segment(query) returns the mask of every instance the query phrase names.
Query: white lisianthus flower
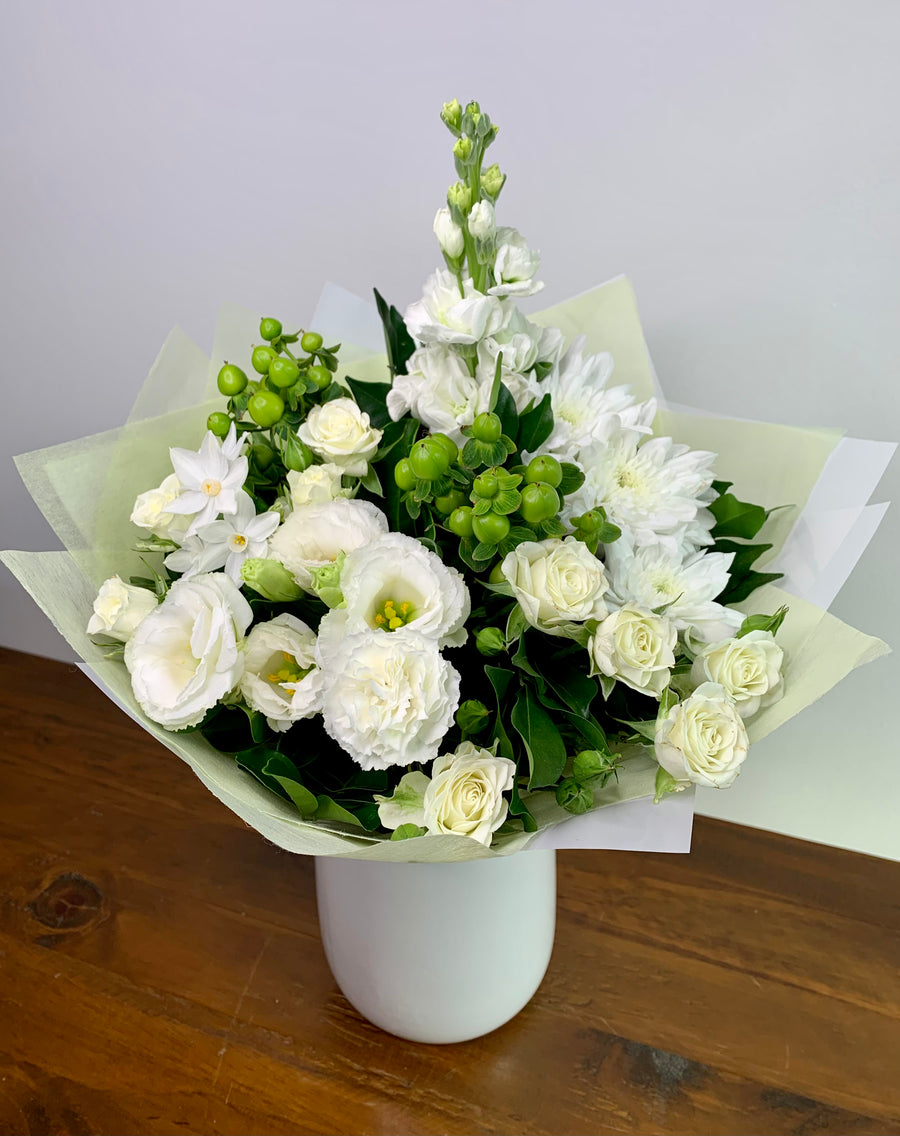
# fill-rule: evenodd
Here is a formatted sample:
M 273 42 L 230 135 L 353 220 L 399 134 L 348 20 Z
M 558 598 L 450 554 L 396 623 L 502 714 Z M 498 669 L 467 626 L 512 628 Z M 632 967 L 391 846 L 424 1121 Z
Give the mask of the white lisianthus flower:
M 326 503 L 305 505 L 295 509 L 270 539 L 268 552 L 286 567 L 299 585 L 309 591 L 313 590 L 311 570 L 333 563 L 341 552 L 347 553 L 374 542 L 388 532 L 389 525 L 386 516 L 374 505 L 366 501 L 337 498 Z
M 758 709 L 775 701 L 781 696 L 783 681 L 781 671 L 783 652 L 771 632 L 758 630 L 738 638 L 733 638 L 704 647 L 695 658 L 691 673 L 692 682 L 702 684 L 707 681 L 721 685 L 743 719 L 756 713 Z
M 495 226 L 495 217 L 494 208 L 488 201 L 479 201 L 474 204 L 467 218 L 468 229 L 472 237 L 482 241 L 487 240 L 494 234 Z
M 728 584 L 733 554 L 698 551 L 684 559 L 659 545 L 636 548 L 624 533 L 619 539 L 605 547 L 604 553 L 610 588 L 608 600 L 612 608 L 631 603 L 650 609 L 665 607 L 665 616 L 681 631 L 689 630 L 702 642 L 715 642 L 736 633 L 744 616 L 714 600 Z
M 459 445 L 464 443 L 461 427 L 471 425 L 477 415 L 489 408 L 493 370 L 488 381 L 483 374 L 473 379 L 463 359 L 450 348 L 441 344 L 433 344 L 414 352 L 407 364 L 407 374 L 396 376 L 387 397 L 387 409 L 393 420 L 398 420 L 409 412 L 433 432 L 444 432 Z
M 178 515 L 167 511 L 169 505 L 179 497 L 182 487 L 177 477 L 174 473 L 167 476 L 158 487 L 139 494 L 135 502 L 130 518 L 131 522 L 162 539 L 169 539 L 179 542 L 188 528 L 192 519 L 191 515 Z
M 452 260 L 457 260 L 462 256 L 464 248 L 464 237 L 461 227 L 453 220 L 449 209 L 445 206 L 437 211 L 434 221 L 433 229 L 444 254 Z
M 649 609 L 633 604 L 627 604 L 606 617 L 598 627 L 588 645 L 593 673 L 599 672 L 620 681 L 635 691 L 658 699 L 669 682 L 675 661 L 674 653 L 677 641 L 677 631 L 674 623 L 664 617 L 655 615 Z
M 315 464 L 300 472 L 292 470 L 287 471 L 287 481 L 290 494 L 291 505 L 295 508 L 305 505 L 325 503 L 338 497 L 348 497 L 352 490 L 342 488 L 343 469 L 339 465 L 329 462 L 322 464 Z
M 195 536 L 188 538 L 182 547 L 164 558 L 166 566 L 188 578 L 202 572 L 209 572 L 224 568 L 225 572 L 238 586 L 242 585 L 241 566 L 247 558 L 266 558 L 268 539 L 277 528 L 281 520 L 280 513 L 270 510 L 257 515 L 253 500 L 245 491 L 237 493 L 237 508 L 233 514 L 200 527 Z
M 130 673 L 135 696 L 146 716 L 167 728 L 176 730 L 197 725 L 211 707 L 238 685 L 243 671 L 244 657 L 241 649 L 243 637 L 252 620 L 252 610 L 236 586 L 225 574 L 217 573 L 174 582 L 162 603 L 141 621 L 125 648 L 124 661 Z
M 659 763 L 676 781 L 689 782 L 708 787 L 725 788 L 733 783 L 748 752 L 749 743 L 744 723 L 722 685 L 704 682 L 689 698 L 676 704 L 665 717 L 658 720 L 655 741 L 655 755 Z
M 515 763 L 467 741 L 460 744 L 455 753 L 440 755 L 433 763 L 430 783 L 425 791 L 423 805 L 424 825 L 430 833 L 440 834 L 451 833 L 468 836 L 489 847 L 492 835 L 506 819 L 508 804 L 502 793 L 512 789 L 516 770 Z
M 505 557 L 501 565 L 501 572 L 511 587 L 529 624 L 549 634 L 564 635 L 568 634 L 567 624 L 584 622 L 589 619 L 603 620 L 608 611 L 604 598 L 608 585 L 603 566 L 584 544 L 573 537 L 562 539 L 549 539 L 539 542 L 522 542 Z
M 533 279 L 540 265 L 540 252 L 529 248 L 524 238 L 516 229 L 509 227 L 502 227 L 496 230 L 496 241 L 497 251 L 493 270 L 495 285 L 488 290 L 489 294 L 500 297 L 510 296 L 525 297 L 533 295 L 542 290 L 544 283 Z
M 483 294 L 476 289 L 471 279 L 464 280 L 462 297 L 457 277 L 447 270 L 437 270 L 426 282 L 423 298 L 408 307 L 404 317 L 410 335 L 421 343 L 472 344 L 501 330 L 511 314 L 496 297 Z
M 436 755 L 441 741 L 451 724 L 459 702 L 459 673 L 441 656 L 436 640 L 403 629 L 393 634 L 368 631 L 344 637 L 325 663 L 323 720 L 326 731 L 363 769 L 384 769 L 394 765 L 430 762 Z
M 440 647 L 463 645 L 467 635 L 464 624 L 470 612 L 470 596 L 462 575 L 455 568 L 446 566 L 439 556 L 424 547 L 417 539 L 392 531 L 373 543 L 358 548 L 347 555 L 341 574 L 341 582 L 346 620 L 345 633 L 351 634 L 369 629 L 393 632 L 404 627 L 437 641 Z
M 369 415 L 361 410 L 352 398 L 337 398 L 311 409 L 306 419 L 297 429 L 298 437 L 319 457 L 326 461 L 340 466 L 344 473 L 360 477 L 365 475 L 369 462 L 374 456 L 384 431 L 371 426 Z
M 265 715 L 270 728 L 283 733 L 297 720 L 314 716 L 321 711 L 322 691 L 322 675 L 316 663 L 315 652 L 316 635 L 304 622 L 287 613 L 282 613 L 271 620 L 254 626 L 246 639 L 244 650 L 244 669 L 239 689 L 249 707 Z
M 158 607 L 158 600 L 154 593 L 146 589 L 125 583 L 117 574 L 103 582 L 93 605 L 93 613 L 86 628 L 88 635 L 103 634 L 125 643 L 130 639 L 143 619 Z
M 246 480 L 249 460 L 242 454 L 243 442 L 236 441 L 234 423 L 227 438 L 224 443 L 208 430 L 199 450 L 195 452 L 175 447 L 169 449 L 170 457 L 181 487 L 178 497 L 167 505 L 168 513 L 189 515 L 192 519 L 184 535 L 191 536 L 203 525 L 213 521 L 219 514 L 228 515 L 237 510 L 237 495 Z

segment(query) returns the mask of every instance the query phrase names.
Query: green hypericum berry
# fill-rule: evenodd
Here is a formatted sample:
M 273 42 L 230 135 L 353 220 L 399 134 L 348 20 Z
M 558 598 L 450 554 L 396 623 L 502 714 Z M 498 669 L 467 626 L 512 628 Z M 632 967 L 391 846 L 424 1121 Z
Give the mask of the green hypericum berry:
M 479 541 L 489 545 L 498 544 L 508 536 L 510 529 L 510 522 L 507 516 L 494 513 L 488 513 L 482 516 L 474 516 L 472 522 L 473 534 Z
M 212 412 L 207 419 L 207 429 L 217 437 L 222 438 L 226 437 L 231 426 L 232 420 L 229 415 L 223 412 Z
M 289 388 L 295 384 L 299 376 L 299 368 L 295 361 L 286 357 L 277 356 L 271 360 L 268 372 L 268 379 L 271 384 L 281 389 Z
M 538 455 L 530 461 L 524 472 L 524 480 L 527 484 L 542 482 L 556 488 L 561 484 L 563 474 L 562 467 L 559 461 L 550 455 Z
M 232 397 L 238 395 L 247 387 L 248 379 L 244 371 L 235 365 L 226 363 L 219 371 L 217 379 L 217 385 L 220 393 L 227 397 Z
M 445 474 L 450 464 L 447 454 L 441 443 L 425 438 L 416 443 L 411 450 L 409 457 L 410 464 L 416 477 L 425 480 L 437 480 Z
M 397 462 L 394 468 L 394 480 L 398 487 L 403 491 L 407 491 L 413 488 L 416 483 L 417 478 L 412 469 L 409 459 L 404 458 Z
M 591 510 L 580 516 L 573 518 L 572 522 L 575 527 L 586 533 L 594 533 L 599 531 L 604 525 L 604 518 L 596 510 Z
M 276 352 L 269 346 L 261 345 L 254 348 L 251 357 L 251 362 L 254 369 L 260 374 L 264 375 L 268 373 L 272 360 L 277 357 Z
M 260 325 L 260 337 L 268 341 L 274 340 L 282 334 L 282 325 L 280 321 L 273 318 L 268 317 L 262 319 Z
M 502 570 L 502 565 L 503 561 L 499 560 L 494 564 L 488 577 L 489 582 L 493 584 L 500 584 L 508 582 Z
M 519 510 L 523 518 L 530 524 L 537 524 L 556 515 L 560 507 L 559 496 L 553 487 L 544 483 L 534 483 L 524 487 L 521 492 L 521 502 Z
M 259 425 L 265 428 L 271 427 L 281 419 L 284 413 L 285 407 L 283 399 L 276 393 L 268 390 L 260 390 L 249 399 L 247 409 L 252 419 Z
M 462 506 L 455 509 L 448 518 L 446 523 L 448 528 L 457 536 L 461 538 L 472 536 L 473 530 L 473 520 L 474 516 L 473 509 L 469 506 Z
M 471 436 L 479 441 L 490 443 L 498 441 L 502 433 L 502 424 L 499 416 L 491 412 L 485 412 L 476 416 L 471 428 Z
M 446 452 L 448 459 L 451 464 L 457 461 L 459 454 L 459 450 L 457 444 L 449 437 L 443 433 L 435 433 L 428 436 L 432 442 L 439 443 Z
M 473 491 L 476 497 L 491 499 L 499 493 L 499 482 L 496 474 L 489 470 L 480 474 L 474 479 L 473 486 Z
M 323 345 L 323 339 L 321 335 L 315 332 L 305 332 L 301 338 L 300 345 L 303 351 L 309 354 L 317 352 Z
M 315 364 L 308 367 L 306 375 L 315 385 L 320 391 L 325 389 L 332 383 L 332 376 L 327 367 L 321 364 Z
M 445 515 L 449 514 L 466 503 L 466 497 L 462 492 L 456 489 L 452 489 L 445 495 L 434 498 L 434 505 L 441 514 Z

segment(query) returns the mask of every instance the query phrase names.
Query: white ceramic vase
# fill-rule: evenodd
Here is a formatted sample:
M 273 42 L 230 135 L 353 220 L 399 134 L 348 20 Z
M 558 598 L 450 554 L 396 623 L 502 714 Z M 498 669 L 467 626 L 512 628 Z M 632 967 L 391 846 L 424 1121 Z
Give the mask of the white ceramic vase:
M 448 1043 L 476 1038 L 504 1024 L 524 1007 L 539 987 L 550 959 L 555 931 L 556 897 L 556 851 L 539 850 L 502 857 L 456 863 L 418 864 L 375 863 L 338 857 L 316 858 L 316 888 L 321 934 L 328 962 L 341 991 L 360 1013 L 387 1032 L 419 1042 Z

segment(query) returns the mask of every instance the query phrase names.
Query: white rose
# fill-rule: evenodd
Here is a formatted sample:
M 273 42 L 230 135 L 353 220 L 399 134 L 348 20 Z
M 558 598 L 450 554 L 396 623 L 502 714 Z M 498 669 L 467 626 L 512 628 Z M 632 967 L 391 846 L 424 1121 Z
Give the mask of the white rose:
M 182 488 L 177 476 L 173 473 L 166 477 L 158 487 L 139 494 L 130 517 L 131 522 L 163 539 L 171 539 L 179 543 L 192 520 L 192 516 L 173 514 L 166 511 L 168 506 L 180 496 Z
M 87 626 L 87 634 L 104 634 L 122 642 L 127 642 L 143 619 L 158 607 L 157 596 L 146 589 L 124 583 L 117 574 L 102 583 L 93 605 L 93 613 Z
M 744 718 L 750 717 L 763 705 L 767 705 L 780 697 L 783 683 L 781 672 L 784 651 L 776 644 L 771 631 L 753 631 L 740 638 L 732 638 L 704 647 L 695 658 L 691 673 L 692 681 L 696 683 L 712 682 L 720 684 L 735 703 L 739 714 Z
M 433 226 L 434 232 L 445 255 L 452 260 L 457 260 L 462 256 L 464 247 L 464 236 L 461 228 L 452 218 L 449 208 L 443 207 L 437 211 Z
M 469 836 L 485 845 L 490 845 L 493 832 L 501 826 L 507 815 L 508 805 L 503 793 L 512 789 L 516 767 L 511 760 L 495 756 L 488 750 L 479 748 L 469 741 L 461 743 L 454 754 L 440 755 L 433 763 L 431 781 L 424 793 L 424 826 L 434 834 L 453 833 Z
M 297 433 L 301 440 L 318 456 L 341 467 L 344 473 L 356 476 L 364 476 L 369 462 L 377 450 L 383 432 L 371 426 L 368 414 L 360 410 L 353 398 L 337 398 L 311 409 L 306 419 L 298 428 Z
M 463 281 L 463 293 L 461 297 L 459 283 L 454 274 L 446 270 L 437 270 L 426 282 L 423 298 L 408 307 L 404 318 L 410 334 L 421 343 L 472 344 L 501 330 L 506 324 L 511 314 L 495 296 L 484 295 L 475 288 L 470 278 Z
M 460 445 L 464 443 L 461 427 L 471 425 L 477 414 L 488 409 L 494 372 L 473 378 L 463 360 L 451 348 L 441 344 L 432 344 L 414 352 L 407 364 L 407 374 L 396 376 L 387 397 L 387 410 L 395 422 L 409 412 L 433 432 L 444 432 Z
M 531 625 L 550 634 L 567 635 L 566 623 L 605 618 L 608 610 L 603 598 L 608 586 L 602 564 L 581 541 L 569 537 L 520 544 L 503 559 L 500 571 L 511 586 L 527 620 Z
M 282 613 L 271 620 L 254 626 L 246 640 L 244 651 L 244 670 L 240 683 L 241 694 L 252 709 L 265 714 L 270 727 L 279 732 L 286 731 L 295 721 L 313 716 L 321 710 L 322 676 L 316 664 L 315 651 L 316 635 L 304 622 L 287 613 Z
M 592 661 L 598 671 L 623 683 L 636 691 L 658 698 L 670 681 L 670 669 L 675 663 L 674 651 L 677 641 L 677 630 L 672 622 L 638 605 L 628 604 L 608 616 L 598 627 L 588 646 Z
M 666 717 L 657 721 L 655 742 L 655 755 L 660 765 L 678 781 L 690 781 L 703 786 L 726 788 L 735 780 L 748 751 L 749 742 L 743 721 L 721 685 L 713 683 L 702 683 L 687 700 L 677 703 Z
M 488 201 L 480 201 L 473 206 L 468 216 L 468 226 L 470 234 L 477 239 L 486 240 L 493 235 L 495 228 L 495 217 L 494 208 Z
M 252 620 L 251 608 L 234 583 L 223 573 L 201 575 L 173 583 L 162 603 L 141 622 L 126 646 L 124 659 L 130 673 L 135 697 L 148 717 L 169 729 L 177 730 L 197 725 L 208 710 L 237 685 L 243 672 L 242 638 Z
M 430 762 L 436 756 L 441 741 L 452 723 L 459 701 L 459 674 L 440 654 L 436 641 L 403 629 L 390 635 L 373 630 L 345 637 L 329 657 L 324 670 L 323 720 L 326 731 L 363 769 L 384 769 L 394 765 Z
M 305 505 L 295 509 L 270 539 L 269 555 L 280 561 L 291 573 L 301 587 L 312 591 L 312 569 L 322 567 L 335 561 L 341 552 L 347 553 L 373 542 L 388 531 L 388 520 L 377 507 L 369 502 L 337 498 L 326 503 Z
M 500 297 L 512 295 L 522 297 L 533 295 L 543 289 L 544 283 L 532 280 L 540 265 L 540 255 L 538 251 L 530 249 L 521 234 L 514 228 L 504 227 L 497 230 L 496 235 L 497 252 L 493 270 L 496 286 L 489 289 L 489 294 Z
M 347 555 L 341 574 L 341 588 L 346 616 L 345 634 L 377 628 L 390 633 L 404 626 L 438 642 L 439 646 L 461 646 L 466 640 L 465 622 L 470 612 L 470 596 L 462 575 L 455 568 L 446 566 L 439 556 L 427 549 L 415 538 L 391 532 Z
M 287 474 L 287 481 L 290 493 L 291 505 L 295 508 L 308 504 L 319 504 L 328 502 L 338 497 L 349 496 L 351 490 L 342 488 L 342 476 L 344 471 L 339 465 L 332 463 L 312 465 L 300 472 L 291 470 Z

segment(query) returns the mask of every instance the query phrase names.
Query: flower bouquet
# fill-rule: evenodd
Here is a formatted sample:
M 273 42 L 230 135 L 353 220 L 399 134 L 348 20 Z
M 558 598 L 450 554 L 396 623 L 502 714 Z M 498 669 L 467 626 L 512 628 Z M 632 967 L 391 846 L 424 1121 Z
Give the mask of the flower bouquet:
M 23 477 L 70 552 L 4 556 L 104 687 L 241 817 L 283 848 L 320 856 L 431 863 L 502 857 L 529 847 L 550 847 L 613 803 L 654 800 L 660 816 L 686 787 L 732 785 L 757 738 L 815 699 L 850 669 L 885 648 L 776 587 L 773 565 L 838 435 L 679 415 L 659 406 L 630 288 L 621 280 L 530 320 L 517 305 L 540 291 L 538 254 L 495 214 L 506 176 L 484 158 L 498 131 L 477 103 L 444 105 L 458 178 L 433 223 L 444 261 L 403 316 L 375 292 L 387 356 L 353 339 L 351 313 L 329 319 L 351 325 L 342 343 L 267 317 L 250 327 L 234 313 L 221 327 L 210 364 L 177 332 L 170 338 L 125 428 L 20 459 Z M 764 461 L 760 442 L 779 429 L 780 461 Z M 602 821 L 586 841 L 603 846 Z M 698 436 L 724 445 L 690 445 Z

